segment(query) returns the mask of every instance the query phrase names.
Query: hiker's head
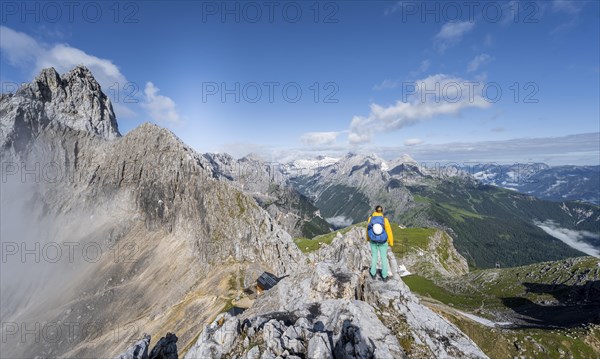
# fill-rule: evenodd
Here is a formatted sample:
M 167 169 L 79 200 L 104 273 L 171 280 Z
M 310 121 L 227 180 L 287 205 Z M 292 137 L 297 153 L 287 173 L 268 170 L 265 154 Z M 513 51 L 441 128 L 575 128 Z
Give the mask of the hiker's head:
M 378 204 L 375 208 L 375 211 L 379 213 L 383 213 L 383 207 L 379 205 Z

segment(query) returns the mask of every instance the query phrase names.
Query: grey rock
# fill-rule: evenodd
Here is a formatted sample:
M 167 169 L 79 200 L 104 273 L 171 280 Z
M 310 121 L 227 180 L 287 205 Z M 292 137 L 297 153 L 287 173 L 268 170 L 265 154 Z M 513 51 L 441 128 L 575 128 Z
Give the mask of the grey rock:
M 263 326 L 263 339 L 267 348 L 271 350 L 275 355 L 280 355 L 283 353 L 284 349 L 281 342 L 281 335 L 282 335 L 279 323 L 275 320 L 271 320 Z
M 226 352 L 230 351 L 234 344 L 239 334 L 239 318 L 233 317 L 226 320 L 223 325 L 214 331 L 213 335 L 213 339 L 217 344 L 221 346 L 223 351 Z
M 260 358 L 263 359 L 275 359 L 278 357 L 268 349 L 264 350 L 266 351 L 263 351 Z
M 331 226 L 322 218 L 319 211 L 306 196 L 301 194 L 290 186 L 288 177 L 284 174 L 281 167 L 278 163 L 265 161 L 258 156 L 252 154 L 237 160 L 227 154 L 220 154 L 206 153 L 203 157 L 212 170 L 213 177 L 232 185 L 255 199 L 258 204 L 267 211 L 278 224 L 294 237 L 312 236 L 329 232 Z
M 332 348 L 328 337 L 326 333 L 317 333 L 308 341 L 308 351 L 307 355 L 309 358 L 322 359 L 326 359 L 333 358 Z
M 82 66 L 78 66 L 61 77 L 53 68 L 47 68 L 42 70 L 35 80 L 22 86 L 13 94 L 9 96 L 3 96 L 0 102 L 0 112 L 2 119 L 0 126 L 0 147 L 5 151 L 16 153 L 31 145 L 33 140 L 48 127 L 55 127 L 59 124 L 78 131 L 95 135 L 107 139 L 114 139 L 120 136 L 116 119 L 110 100 L 101 90 L 99 85 L 89 70 Z
M 259 359 L 261 354 L 258 346 L 255 346 L 248 350 L 246 357 L 248 359 Z
M 148 359 L 148 354 L 151 337 L 147 333 L 144 337 L 135 343 L 124 352 L 114 358 L 116 359 Z

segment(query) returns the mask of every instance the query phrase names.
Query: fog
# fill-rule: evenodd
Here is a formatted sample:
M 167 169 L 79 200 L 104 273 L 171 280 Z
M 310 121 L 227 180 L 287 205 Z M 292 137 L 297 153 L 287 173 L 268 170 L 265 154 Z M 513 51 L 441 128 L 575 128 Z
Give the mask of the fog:
M 536 225 L 550 235 L 560 240 L 571 247 L 589 255 L 600 258 L 600 249 L 591 244 L 590 242 L 594 241 L 598 242 L 600 239 L 600 235 L 585 231 L 578 231 L 560 227 L 553 222 L 554 221 L 546 220 L 548 221 L 535 223 Z
M 352 219 L 344 216 L 339 215 L 341 216 L 329 217 L 331 218 L 326 218 L 326 221 L 337 229 L 340 228 L 344 228 L 349 226 L 353 223 Z
M 0 186 L 0 314 L 2 322 L 1 333 L 3 346 L 2 355 L 15 356 L 22 355 L 25 349 L 34 345 L 55 346 L 73 346 L 81 339 L 81 331 L 68 338 L 64 328 L 64 323 L 56 322 L 72 305 L 71 301 L 84 293 L 79 293 L 90 278 L 85 279 L 102 263 L 101 259 L 112 256 L 110 231 L 119 224 L 118 211 L 104 203 L 86 202 L 69 186 L 64 183 L 51 184 L 22 181 L 20 176 L 3 176 Z M 82 319 L 75 324 L 87 325 Z M 62 332 L 52 333 L 53 328 Z M 52 338 L 61 338 L 60 343 Z

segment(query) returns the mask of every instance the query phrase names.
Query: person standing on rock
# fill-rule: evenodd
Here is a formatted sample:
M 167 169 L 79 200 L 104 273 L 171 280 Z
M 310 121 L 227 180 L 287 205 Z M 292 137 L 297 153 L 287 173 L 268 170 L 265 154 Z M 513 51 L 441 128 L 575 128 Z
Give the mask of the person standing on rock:
M 378 257 L 381 257 L 382 268 L 381 275 L 384 282 L 387 281 L 388 275 L 388 262 L 387 255 L 388 245 L 393 248 L 393 233 L 389 221 L 384 215 L 382 206 L 378 205 L 375 209 L 375 211 L 369 218 L 367 222 L 367 228 L 366 237 L 370 244 L 372 254 L 370 270 L 370 274 L 373 279 L 376 279 Z

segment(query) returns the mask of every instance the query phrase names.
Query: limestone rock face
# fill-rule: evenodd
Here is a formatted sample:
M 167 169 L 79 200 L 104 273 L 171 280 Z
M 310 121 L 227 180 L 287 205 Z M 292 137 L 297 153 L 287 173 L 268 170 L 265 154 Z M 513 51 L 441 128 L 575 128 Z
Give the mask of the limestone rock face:
M 78 66 L 61 77 L 53 68 L 44 69 L 31 83 L 24 85 L 13 94 L 4 94 L 0 101 L 0 115 L 2 119 L 0 126 L 0 147 L 3 151 L 18 152 L 24 150 L 39 133 L 48 127 L 54 127 L 59 124 L 69 128 L 91 134 L 106 139 L 113 139 L 120 136 L 116 119 L 110 99 L 101 91 L 100 86 L 88 69 L 82 66 Z

